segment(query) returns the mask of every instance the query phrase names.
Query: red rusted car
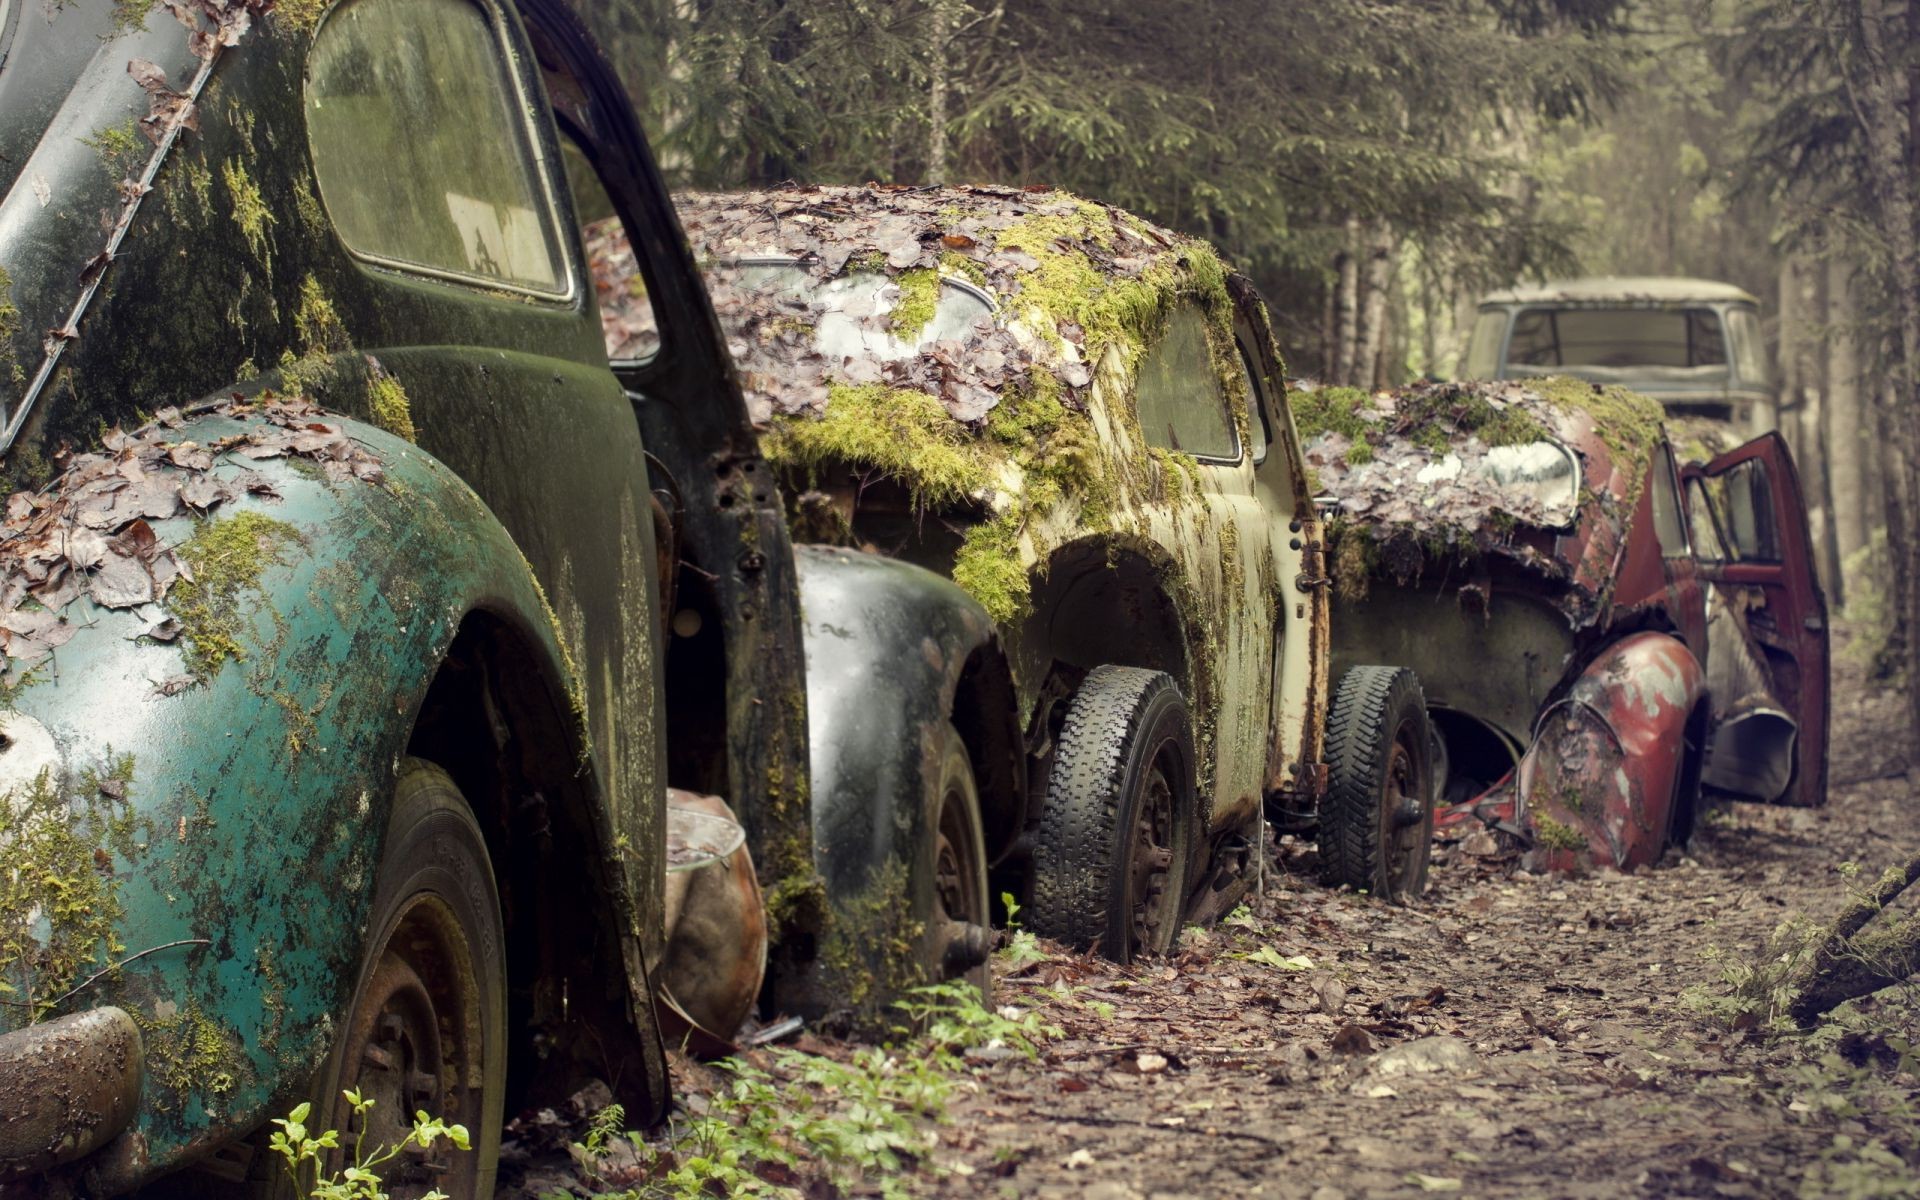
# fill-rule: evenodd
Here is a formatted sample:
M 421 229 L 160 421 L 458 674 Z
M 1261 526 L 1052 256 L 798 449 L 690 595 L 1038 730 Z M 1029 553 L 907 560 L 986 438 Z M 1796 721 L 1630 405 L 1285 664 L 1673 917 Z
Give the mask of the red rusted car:
M 1622 389 L 1561 380 L 1435 384 L 1373 395 L 1346 389 L 1301 389 L 1293 407 L 1329 522 L 1336 596 L 1332 664 L 1381 661 L 1416 669 L 1424 685 L 1434 729 L 1437 835 L 1458 839 L 1483 828 L 1518 848 L 1531 869 L 1637 868 L 1689 834 L 1703 787 L 1744 798 L 1811 806 L 1824 801 L 1829 647 L 1797 477 L 1783 440 L 1771 433 L 1703 464 L 1677 465 L 1658 403 Z

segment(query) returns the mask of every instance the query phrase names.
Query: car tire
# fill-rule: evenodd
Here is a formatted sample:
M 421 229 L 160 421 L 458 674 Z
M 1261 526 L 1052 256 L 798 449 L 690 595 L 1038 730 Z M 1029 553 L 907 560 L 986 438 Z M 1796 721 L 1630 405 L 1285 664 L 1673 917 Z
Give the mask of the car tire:
M 1362 665 L 1348 671 L 1341 681 L 1327 722 L 1326 755 L 1329 771 L 1328 789 L 1320 809 L 1318 841 L 1322 881 L 1331 886 L 1346 886 L 1405 904 L 1424 891 L 1430 859 L 1434 815 L 1430 730 L 1423 693 L 1416 675 L 1409 669 Z
M 426 1156 L 402 1156 L 391 1163 L 383 1185 L 394 1200 L 406 1200 L 436 1187 L 454 1197 L 493 1195 L 506 1080 L 506 970 L 504 929 L 495 881 L 482 833 L 454 781 L 437 765 L 409 758 L 401 766 L 367 927 L 366 947 L 349 1007 L 317 1080 L 309 1131 L 339 1130 L 344 1147 L 351 1147 L 360 1128 L 341 1092 L 352 1087 L 375 1099 L 365 1143 L 368 1152 L 404 1139 L 416 1111 L 469 1129 L 472 1150 L 454 1150 L 443 1140 Z M 274 1155 L 275 1195 L 296 1195 Z M 352 1164 L 335 1156 L 326 1163 L 330 1173 Z
M 925 966 L 928 977 L 942 980 L 963 979 L 979 990 L 983 1000 L 990 995 L 992 934 L 982 813 L 975 777 L 967 747 L 959 732 L 950 725 L 946 727 L 936 787 L 932 792 L 928 824 L 928 870 L 933 883 L 931 912 L 928 921 Z
M 1196 765 L 1189 708 L 1175 681 L 1164 673 L 1130 667 L 1101 666 L 1089 673 L 1072 699 L 1056 743 L 1034 854 L 1033 894 L 1025 914 L 1030 930 L 1083 951 L 1097 946 L 1106 957 L 1125 964 L 1141 953 L 1167 953 L 1177 941 L 1184 909 L 1187 869 L 1197 832 Z

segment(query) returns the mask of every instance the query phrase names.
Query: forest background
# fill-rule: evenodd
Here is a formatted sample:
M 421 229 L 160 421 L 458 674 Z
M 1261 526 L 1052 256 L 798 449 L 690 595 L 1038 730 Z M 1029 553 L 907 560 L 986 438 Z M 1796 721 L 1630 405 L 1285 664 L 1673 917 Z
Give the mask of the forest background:
M 594 15 L 675 187 L 732 188 L 782 183 L 1044 183 L 1072 189 L 1212 241 L 1261 286 L 1293 374 L 1341 384 L 1383 386 L 1453 371 L 1477 296 L 1492 288 L 1580 273 L 1695 275 L 1735 283 L 1761 297 L 1782 403 L 1757 423 L 1782 429 L 1796 452 L 1829 599 L 1856 619 L 1879 676 L 1919 679 L 1920 544 L 1910 468 L 1920 443 L 1920 204 L 1920 0 L 604 0 Z

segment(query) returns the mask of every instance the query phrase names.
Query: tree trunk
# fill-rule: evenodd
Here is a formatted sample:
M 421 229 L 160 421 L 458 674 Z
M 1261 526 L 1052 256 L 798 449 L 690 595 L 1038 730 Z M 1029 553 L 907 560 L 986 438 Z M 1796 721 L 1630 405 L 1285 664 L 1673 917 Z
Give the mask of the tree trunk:
M 949 18 L 945 0 L 930 0 L 927 18 L 927 34 L 929 82 L 928 103 L 928 132 L 926 182 L 935 185 L 946 183 L 947 155 Z
M 1842 566 L 1866 545 L 1868 533 L 1864 429 L 1859 346 L 1856 332 L 1858 325 L 1852 263 L 1830 258 L 1827 267 L 1828 288 L 1827 395 L 1828 448 L 1826 459 L 1836 558 Z M 1845 579 L 1836 572 L 1831 599 L 1842 608 L 1850 601 Z
M 1376 386 L 1380 373 L 1380 360 L 1387 343 L 1385 327 L 1393 275 L 1394 238 L 1391 226 L 1383 219 L 1376 219 L 1367 229 L 1365 285 L 1355 370 L 1355 385 L 1370 388 Z
M 1886 928 L 1862 934 L 1865 927 L 1920 877 L 1920 855 L 1914 855 L 1904 865 L 1888 868 L 1867 892 L 1855 898 L 1823 933 L 1819 944 L 1788 980 L 1791 997 L 1787 1012 L 1796 1023 L 1806 1028 L 1837 1005 L 1899 983 L 1920 971 L 1920 914 L 1910 913 Z
M 1788 255 L 1780 264 L 1777 289 L 1779 314 L 1776 353 L 1778 368 L 1778 425 L 1797 463 L 1804 462 L 1807 452 L 1800 425 L 1802 377 L 1801 364 L 1805 316 L 1801 301 L 1800 264 L 1796 256 Z
M 1357 218 L 1349 218 L 1345 225 L 1345 247 L 1337 261 L 1338 279 L 1335 364 L 1331 383 L 1338 386 L 1354 386 L 1358 341 L 1360 272 L 1357 254 L 1360 226 Z

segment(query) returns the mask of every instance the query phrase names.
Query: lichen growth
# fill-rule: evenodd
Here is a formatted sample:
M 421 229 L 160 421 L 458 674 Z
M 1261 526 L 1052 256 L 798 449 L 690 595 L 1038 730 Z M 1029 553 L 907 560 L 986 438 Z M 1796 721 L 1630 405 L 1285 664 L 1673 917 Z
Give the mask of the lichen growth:
M 328 227 L 325 214 L 308 177 L 303 174 L 296 177 L 293 184 L 296 215 L 307 228 L 314 233 L 324 233 Z
M 332 0 L 281 0 L 272 11 L 276 21 L 296 33 L 309 34 L 316 28 L 321 18 L 331 5 Z
M 276 218 L 264 200 L 259 189 L 238 158 L 222 160 L 221 175 L 230 196 L 232 218 L 241 231 L 253 256 L 264 263 L 270 260 L 269 226 L 276 223 Z
M 112 24 L 116 32 L 127 32 L 145 29 L 148 18 L 159 5 L 159 0 L 116 0 L 113 9 Z
M 118 893 L 119 872 L 134 854 L 138 821 L 127 798 L 135 771 L 132 756 L 109 754 L 106 772 L 86 771 L 69 788 L 46 771 L 0 798 L 0 962 L 0 998 L 21 1006 L 29 1023 L 51 1015 L 55 1003 L 88 966 L 103 966 L 126 950 L 116 932 L 124 912 Z
M 170 161 L 175 164 L 166 193 L 169 213 L 177 219 L 183 216 L 182 197 L 191 200 L 194 212 L 202 219 L 212 216 L 212 173 L 203 159 L 176 153 Z
M 187 663 L 202 678 L 213 676 L 225 662 L 245 658 L 240 640 L 251 615 L 244 605 L 249 595 L 259 593 L 260 581 L 268 567 L 283 562 L 286 548 L 303 540 L 294 526 L 256 512 L 244 511 L 229 517 L 206 520 L 176 551 L 192 571 L 193 579 L 182 578 L 173 585 L 166 604 L 181 623 Z
M 300 300 L 294 316 L 295 332 L 301 346 L 307 352 L 340 352 L 352 349 L 352 343 L 333 303 L 315 276 L 309 272 L 301 281 Z
M 145 150 L 146 145 L 132 117 L 119 124 L 105 127 L 79 141 L 95 150 L 109 176 L 116 181 L 130 174 L 136 166 L 147 157 Z
M 0 266 L 0 369 L 16 388 L 25 382 L 25 374 L 20 364 L 13 344 L 20 331 L 20 313 L 12 298 L 12 278 L 4 268 Z
M 889 318 L 889 329 L 899 340 L 910 345 L 917 344 L 920 336 L 936 315 L 939 299 L 939 275 L 932 269 L 903 271 L 892 280 L 900 293 Z
M 175 1008 L 165 1016 L 135 1008 L 132 1014 L 142 1033 L 146 1074 L 160 1087 L 162 1094 L 154 1099 L 163 1108 L 169 1103 L 166 1092 L 182 1099 L 189 1094 L 209 1093 L 219 1098 L 232 1093 L 236 1085 L 235 1072 L 243 1067 L 243 1054 L 236 1040 L 196 1004 L 190 1003 L 185 1008 Z
M 1558 821 L 1543 813 L 1535 812 L 1532 818 L 1537 841 L 1544 847 L 1554 850 L 1579 851 L 1587 846 L 1587 839 L 1578 829 Z

